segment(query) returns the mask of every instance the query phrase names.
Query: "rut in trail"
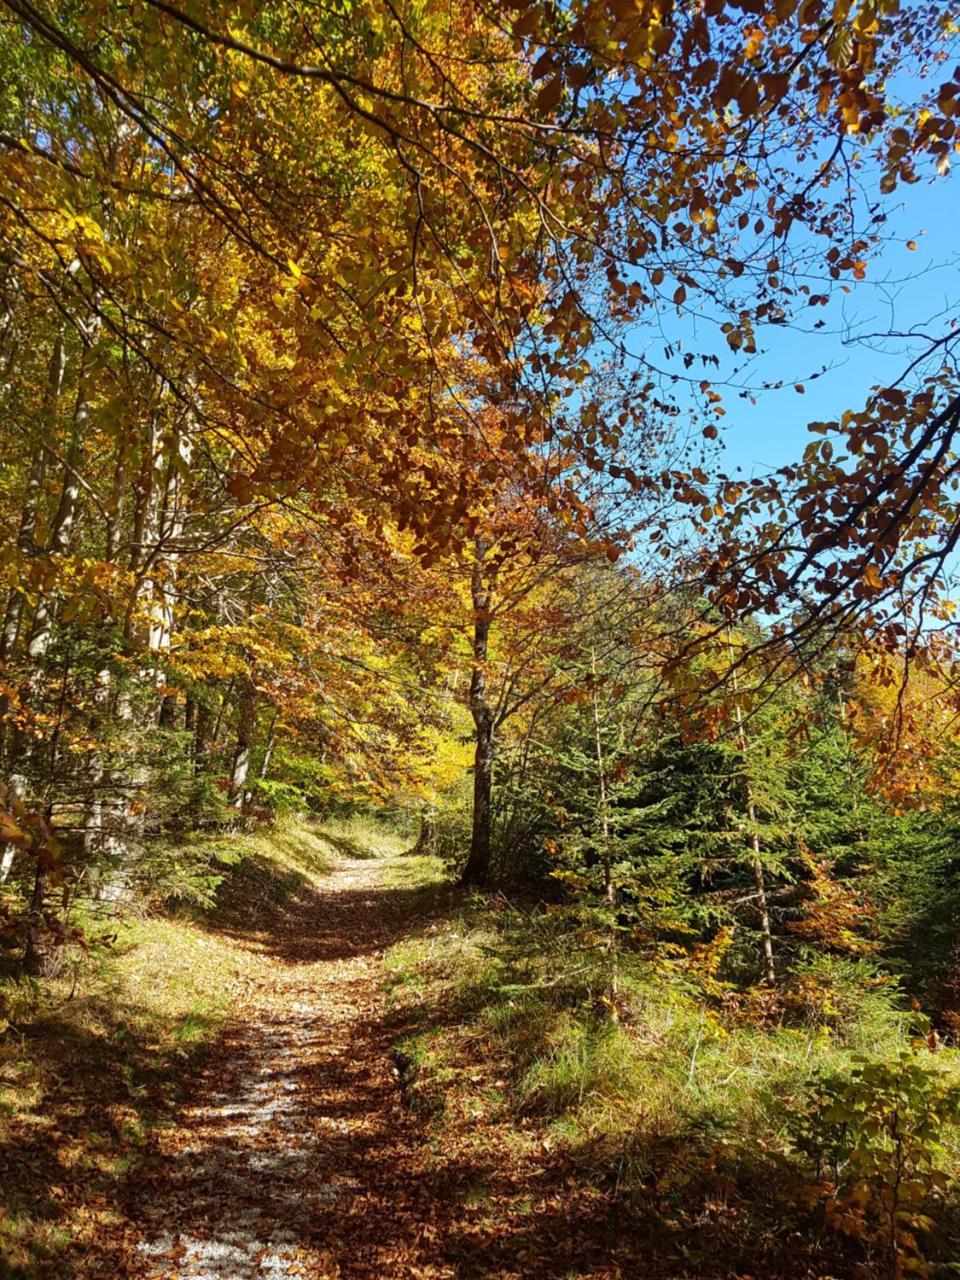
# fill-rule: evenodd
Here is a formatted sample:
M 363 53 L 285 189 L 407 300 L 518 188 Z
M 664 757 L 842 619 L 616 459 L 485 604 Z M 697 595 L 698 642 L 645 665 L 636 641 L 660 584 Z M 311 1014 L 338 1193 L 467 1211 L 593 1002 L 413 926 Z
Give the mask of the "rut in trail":
M 135 1274 L 146 1280 L 279 1280 L 283 1277 L 450 1277 L 457 1273 L 436 1261 L 444 1254 L 427 1206 L 416 1212 L 417 1197 L 404 1194 L 404 1171 L 414 1166 L 412 1123 L 402 1106 L 380 1009 L 379 953 L 398 924 L 388 908 L 377 861 L 344 861 L 286 933 L 239 944 L 259 948 L 258 979 L 242 1017 L 222 1039 L 177 1126 L 166 1134 L 135 1182 L 131 1212 L 139 1236 Z

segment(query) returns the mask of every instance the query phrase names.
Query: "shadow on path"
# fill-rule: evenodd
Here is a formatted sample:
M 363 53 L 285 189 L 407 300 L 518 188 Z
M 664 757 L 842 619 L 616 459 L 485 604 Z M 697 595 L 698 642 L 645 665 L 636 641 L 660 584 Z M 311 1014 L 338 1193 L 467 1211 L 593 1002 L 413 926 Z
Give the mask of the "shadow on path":
M 169 1132 L 126 1187 L 126 1210 L 141 1235 L 139 1276 L 226 1280 L 300 1275 L 337 1277 L 448 1276 L 459 1274 L 444 1256 L 445 1215 L 438 1213 L 437 1187 L 417 1181 L 418 1124 L 403 1107 L 380 1005 L 379 953 L 425 914 L 416 893 L 382 888 L 382 865 L 368 861 L 344 863 L 320 889 L 303 882 L 271 911 L 269 923 L 226 910 L 218 927 L 263 956 L 262 976 L 196 1083 L 177 1127 Z
M 258 957 L 231 1025 L 202 1059 L 158 1058 L 153 1045 L 117 1047 L 111 1036 L 70 1039 L 56 1023 L 45 1031 L 53 1084 L 49 1105 L 58 1125 L 41 1127 L 0 1151 L 9 1204 L 16 1210 L 20 1188 L 34 1215 L 56 1226 L 65 1193 L 104 1217 L 82 1250 L 59 1250 L 56 1265 L 14 1270 L 0 1261 L 0 1277 L 42 1280 L 277 1280 L 297 1276 L 315 1280 L 535 1280 L 721 1277 L 744 1274 L 757 1257 L 756 1240 L 733 1241 L 722 1203 L 692 1232 L 674 1231 L 652 1188 L 648 1204 L 630 1207 L 611 1190 L 608 1152 L 563 1153 L 536 1142 L 512 1143 L 509 1124 L 491 1135 L 468 1114 L 456 1117 L 457 1149 L 436 1149 L 425 1120 L 405 1107 L 391 1049 L 396 1029 L 383 1014 L 380 951 L 455 903 L 456 893 L 385 888 L 382 862 L 348 860 L 320 884 L 292 873 L 278 888 L 275 870 L 250 859 L 207 927 Z M 90 1166 L 99 1136 L 117 1146 L 131 1106 L 131 1053 L 154 1099 L 182 1097 L 172 1123 L 155 1134 L 130 1171 Z M 796 1252 L 788 1268 L 781 1261 L 789 1242 L 772 1240 L 771 1275 L 813 1275 Z M 423 1012 L 432 1025 L 459 1012 L 432 1008 Z M 77 1164 L 77 1145 L 82 1139 L 87 1165 Z
M 611 1239 L 629 1242 L 608 1197 L 585 1184 L 574 1186 L 569 1161 L 546 1155 L 534 1164 L 505 1161 L 480 1143 L 473 1153 L 427 1151 L 423 1121 L 404 1106 L 382 1005 L 379 951 L 442 909 L 451 896 L 383 887 L 381 863 L 345 862 L 320 889 L 303 885 L 270 920 L 270 930 L 243 928 L 235 915 L 220 926 L 265 957 L 262 980 L 197 1081 L 176 1129 L 167 1134 L 127 1187 L 127 1209 L 141 1236 L 138 1276 L 146 1280 L 249 1280 L 297 1276 L 376 1280 L 500 1277 L 600 1277 L 654 1272 L 623 1270 L 623 1256 L 611 1263 Z

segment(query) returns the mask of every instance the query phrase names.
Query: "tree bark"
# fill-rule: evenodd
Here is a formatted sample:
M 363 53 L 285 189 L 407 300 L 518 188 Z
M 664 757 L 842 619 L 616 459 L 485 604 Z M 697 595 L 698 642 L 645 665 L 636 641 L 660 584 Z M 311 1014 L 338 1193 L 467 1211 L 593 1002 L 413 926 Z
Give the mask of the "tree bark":
M 771 922 L 762 864 L 760 856 L 760 846 L 759 837 L 754 833 L 752 837 L 752 847 L 754 855 L 752 865 L 757 896 L 761 927 L 765 980 L 772 985 L 776 983 L 776 975 Z M 748 788 L 748 813 L 751 823 L 755 822 L 755 811 Z
M 245 785 L 250 765 L 255 733 L 257 706 L 256 688 L 252 680 L 248 677 L 241 686 L 238 710 L 236 741 L 230 777 L 229 792 L 231 805 L 238 810 L 243 807 Z
M 417 841 L 408 852 L 412 855 L 432 855 L 436 852 L 437 842 L 436 811 L 433 807 L 427 807 L 421 812 L 420 826 Z
M 259 780 L 264 781 L 268 776 L 276 745 L 279 714 L 275 713 L 271 723 L 263 756 L 258 773 Z
M 22 563 L 33 551 L 38 508 L 46 469 L 46 455 L 45 436 L 50 429 L 62 386 L 65 368 L 65 355 L 62 337 L 59 333 L 55 340 L 48 371 L 48 376 L 41 413 L 40 435 L 35 445 L 28 475 L 17 538 L 17 550 Z M 24 595 L 20 590 L 14 589 L 8 599 L 0 643 L 0 660 L 7 659 L 14 655 L 22 615 Z
M 761 844 L 756 828 L 756 809 L 747 769 L 747 740 L 739 701 L 735 701 L 735 717 L 737 728 L 738 743 L 744 770 L 744 799 L 751 830 L 750 845 L 753 855 L 750 861 L 756 891 L 761 930 L 763 961 L 765 981 L 771 985 L 776 983 L 776 973 L 771 920 L 761 856 Z M 738 692 L 737 668 L 733 667 L 733 687 L 735 698 Z
M 63 556 L 69 551 L 73 537 L 78 511 L 80 486 L 78 468 L 82 458 L 85 433 L 91 410 L 93 351 L 99 329 L 99 321 L 95 319 L 86 329 L 70 439 L 66 456 L 60 497 L 51 528 L 49 550 L 50 556 Z M 27 646 L 28 655 L 32 663 L 40 664 L 49 650 L 53 634 L 53 621 L 57 598 L 55 593 L 40 600 L 34 617 Z
M 221 696 L 211 730 L 208 738 L 204 739 L 204 751 L 208 753 L 215 752 L 219 741 L 222 723 L 236 683 L 235 678 L 231 677 L 224 692 Z
M 40 974 L 43 966 L 42 940 L 43 924 L 43 909 L 47 884 L 47 865 L 40 848 L 34 850 L 36 862 L 30 908 L 28 913 L 25 946 L 23 958 L 23 969 L 28 975 Z M 49 777 L 56 778 L 59 756 L 60 740 L 63 724 L 70 669 L 65 663 L 62 672 L 56 720 L 50 742 Z M 52 808 L 48 800 L 44 816 L 46 833 L 53 831 Z
M 6 881 L 14 864 L 18 846 L 12 843 L 8 843 L 2 846 L 2 855 L 0 855 L 0 885 Z M 13 774 L 10 778 L 9 789 L 16 801 L 22 800 L 25 796 L 27 785 L 27 778 L 21 774 Z
M 262 782 L 267 778 L 271 766 L 276 743 L 276 731 L 280 713 L 275 712 L 270 723 L 262 759 L 257 774 L 257 779 Z M 252 805 L 254 796 L 253 790 L 249 788 L 244 791 L 243 805 L 248 808 Z
M 484 544 L 478 539 L 471 583 L 474 620 L 473 657 L 469 698 L 469 705 L 475 728 L 474 781 L 471 846 L 462 878 L 465 884 L 480 887 L 489 883 L 491 849 L 492 778 L 494 757 L 494 715 L 488 699 L 486 673 L 490 628 L 490 597 L 484 578 Z
M 597 685 L 596 648 L 591 646 L 591 668 L 593 679 L 593 712 L 595 745 L 599 799 L 599 822 L 602 845 L 601 853 L 603 877 L 604 899 L 609 906 L 614 904 L 616 895 L 613 881 L 609 837 L 608 789 L 606 764 L 602 745 L 601 726 L 599 710 L 599 691 Z
M 607 768 L 602 739 L 595 645 L 591 647 L 591 671 L 593 679 L 593 713 L 595 748 L 597 767 L 600 836 L 604 902 L 611 909 L 615 907 L 617 895 L 613 877 L 610 843 L 610 833 Z M 619 1016 L 616 1003 L 618 996 L 619 981 L 616 927 L 616 919 L 612 917 L 606 947 L 610 970 L 609 1011 L 614 1022 L 618 1021 Z
M 208 752 L 210 736 L 214 726 L 214 718 L 212 710 L 205 701 L 199 700 L 195 701 L 188 701 L 187 712 L 193 707 L 193 721 L 192 726 L 185 713 L 185 729 L 193 729 L 193 742 L 192 753 L 195 774 L 201 772 Z
M 27 922 L 25 947 L 23 958 L 23 971 L 29 975 L 35 976 L 41 973 L 43 965 L 42 945 L 41 943 L 43 916 L 43 908 L 46 886 L 46 876 L 42 862 L 38 859 L 34 877 L 34 882 Z

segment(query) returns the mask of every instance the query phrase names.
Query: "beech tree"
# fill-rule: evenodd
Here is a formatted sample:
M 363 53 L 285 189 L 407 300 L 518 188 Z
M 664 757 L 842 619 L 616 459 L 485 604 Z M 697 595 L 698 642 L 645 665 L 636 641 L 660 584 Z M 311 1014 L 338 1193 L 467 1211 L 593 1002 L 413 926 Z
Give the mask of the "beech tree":
M 707 625 L 678 621 L 691 658 L 737 620 L 768 608 L 782 617 L 759 641 L 781 655 L 752 669 L 775 681 L 797 673 L 796 643 L 808 654 L 853 626 L 872 643 L 932 650 L 925 616 L 950 613 L 935 579 L 954 542 L 952 333 L 934 341 L 925 383 L 880 388 L 864 411 L 836 419 L 854 461 L 841 465 L 823 442 L 792 469 L 748 487 L 717 473 L 711 455 L 736 361 L 761 349 L 765 325 L 785 326 L 865 275 L 896 188 L 950 163 L 959 80 L 945 68 L 956 33 L 942 4 L 709 0 L 704 6 L 519 3 L 496 15 L 481 7 L 368 3 L 309 13 L 294 5 L 79 4 L 5 0 L 0 9 L 0 351 L 5 440 L 15 464 L 4 481 L 3 769 L 11 799 L 82 835 L 83 855 L 118 867 L 149 826 L 141 808 L 154 766 L 188 740 L 195 773 L 243 814 L 280 726 L 310 728 L 320 755 L 362 779 L 398 777 L 420 750 L 414 725 L 389 688 L 395 675 L 422 716 L 441 672 L 417 653 L 439 585 L 469 594 L 471 711 L 476 731 L 474 880 L 486 875 L 495 730 L 551 674 L 534 674 L 535 635 L 551 627 L 541 573 L 584 557 L 663 552 L 653 590 L 705 590 Z M 392 561 L 408 566 L 414 607 L 401 605 Z M 661 672 L 669 683 L 687 659 L 671 648 Z M 494 699 L 491 678 L 498 643 L 508 654 Z M 692 347 L 683 327 L 692 316 L 707 339 Z M 15 821 L 4 867 L 26 835 Z M 498 639 L 498 623 L 512 609 L 517 628 Z M 627 514 L 605 519 L 610 494 Z M 677 510 L 692 516 L 678 539 Z

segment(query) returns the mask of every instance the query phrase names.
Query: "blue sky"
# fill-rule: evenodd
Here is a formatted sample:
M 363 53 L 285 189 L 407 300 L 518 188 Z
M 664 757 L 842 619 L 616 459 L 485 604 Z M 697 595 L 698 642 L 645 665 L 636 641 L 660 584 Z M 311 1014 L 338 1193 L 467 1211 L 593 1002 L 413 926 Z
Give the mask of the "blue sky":
M 861 338 L 871 332 L 926 327 L 930 333 L 943 333 L 953 316 L 960 317 L 960 181 L 953 175 L 898 188 L 885 230 L 887 241 L 870 260 L 865 281 L 848 281 L 852 292 L 833 301 L 828 309 L 811 309 L 811 315 L 828 321 L 820 332 L 808 333 L 773 327 L 758 334 L 760 349 L 752 370 L 756 379 L 787 381 L 784 390 L 763 393 L 755 405 L 728 392 L 725 398 L 726 415 L 720 431 L 725 445 L 720 466 L 730 472 L 741 466 L 743 475 L 759 474 L 799 458 L 810 438 L 808 422 L 834 419 L 846 408 L 859 408 L 872 385 L 897 378 L 921 343 L 900 340 L 866 343 Z M 801 396 L 792 387 L 798 380 L 806 387 Z M 830 366 L 826 374 L 810 378 L 824 365 Z M 912 239 L 918 244 L 914 252 L 906 246 Z

